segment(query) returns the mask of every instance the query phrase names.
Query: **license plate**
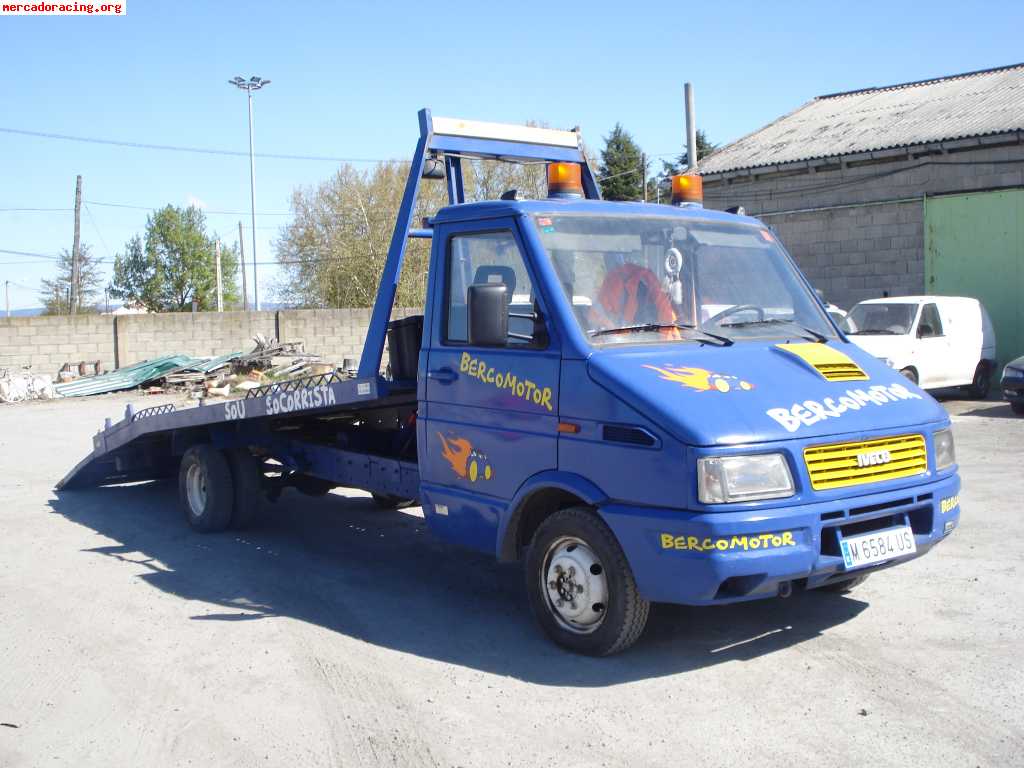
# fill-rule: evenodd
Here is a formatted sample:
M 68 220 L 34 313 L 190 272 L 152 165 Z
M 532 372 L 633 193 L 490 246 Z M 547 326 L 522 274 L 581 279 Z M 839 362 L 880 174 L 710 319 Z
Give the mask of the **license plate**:
M 909 526 L 900 527 L 842 539 L 840 545 L 846 570 L 887 561 L 894 558 L 916 553 L 916 544 L 912 530 Z

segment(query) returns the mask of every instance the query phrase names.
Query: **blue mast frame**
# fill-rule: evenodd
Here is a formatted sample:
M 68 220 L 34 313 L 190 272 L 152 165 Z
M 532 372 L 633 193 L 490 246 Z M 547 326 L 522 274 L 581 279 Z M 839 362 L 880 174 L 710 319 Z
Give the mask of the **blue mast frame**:
M 378 378 L 390 318 L 394 303 L 408 239 L 412 237 L 431 237 L 431 230 L 411 227 L 426 158 L 444 156 L 449 205 L 465 203 L 465 195 L 462 164 L 462 157 L 508 160 L 567 161 L 581 164 L 584 192 L 586 199 L 600 199 L 600 192 L 593 171 L 582 148 L 520 142 L 507 140 L 435 134 L 430 109 L 421 109 L 418 114 L 420 135 L 410 169 L 373 310 L 358 370 L 358 378 Z

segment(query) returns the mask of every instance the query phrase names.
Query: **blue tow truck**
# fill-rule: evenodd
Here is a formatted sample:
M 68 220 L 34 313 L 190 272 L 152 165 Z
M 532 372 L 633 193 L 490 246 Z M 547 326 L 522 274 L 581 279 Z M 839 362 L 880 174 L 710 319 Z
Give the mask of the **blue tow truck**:
M 177 475 L 182 506 L 190 526 L 204 533 L 247 524 L 262 495 L 274 497 L 287 485 L 313 495 L 341 486 L 365 489 L 385 508 L 417 499 L 430 529 L 442 539 L 524 565 L 529 602 L 539 624 L 556 643 L 583 654 L 606 655 L 626 649 L 642 635 L 652 601 L 706 606 L 789 595 L 795 589 L 848 590 L 873 572 L 921 556 L 958 526 L 960 485 L 949 418 L 930 396 L 846 339 L 771 229 L 755 218 L 703 209 L 699 176 L 672 178 L 673 206 L 603 201 L 577 132 L 440 118 L 422 110 L 418 141 L 357 373 L 341 372 L 253 389 L 242 399 L 179 409 L 169 405 L 126 413 L 94 436 L 94 449 L 60 484 L 67 489 Z M 462 161 L 468 157 L 547 164 L 549 197 L 526 201 L 513 189 L 495 201 L 465 202 Z M 390 320 L 406 243 L 415 236 L 433 239 L 423 316 Z M 418 228 L 412 225 L 417 193 L 424 178 L 444 178 L 450 203 Z

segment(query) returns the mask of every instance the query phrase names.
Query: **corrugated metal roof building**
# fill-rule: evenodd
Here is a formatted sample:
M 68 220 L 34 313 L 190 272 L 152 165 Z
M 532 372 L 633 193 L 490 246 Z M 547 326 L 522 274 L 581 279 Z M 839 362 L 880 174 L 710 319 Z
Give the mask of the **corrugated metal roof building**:
M 819 96 L 767 125 L 719 149 L 700 161 L 707 207 L 723 209 L 738 204 L 775 227 L 810 279 L 835 303 L 847 308 L 861 299 L 922 293 L 975 295 L 985 303 L 996 322 L 1001 360 L 1024 352 L 1024 252 L 1024 172 L 1024 63 L 903 84 Z

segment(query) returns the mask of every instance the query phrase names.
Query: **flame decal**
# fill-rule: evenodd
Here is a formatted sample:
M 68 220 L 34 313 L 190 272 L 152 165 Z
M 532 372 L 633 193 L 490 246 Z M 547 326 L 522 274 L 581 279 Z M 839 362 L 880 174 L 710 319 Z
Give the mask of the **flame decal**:
M 487 456 L 475 450 L 468 439 L 457 437 L 446 437 L 439 432 L 437 434 L 442 444 L 442 455 L 456 475 L 460 478 L 475 483 L 478 479 L 491 480 L 493 476 L 493 469 L 487 461 Z
M 748 391 L 753 389 L 754 385 L 737 377 L 715 373 L 703 368 L 667 365 L 665 368 L 646 364 L 644 367 L 657 371 L 662 379 L 680 384 L 696 391 L 715 391 L 724 393 L 731 391 Z

